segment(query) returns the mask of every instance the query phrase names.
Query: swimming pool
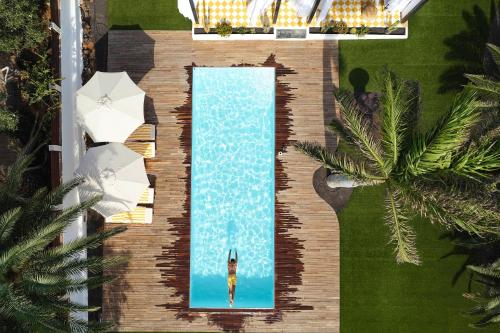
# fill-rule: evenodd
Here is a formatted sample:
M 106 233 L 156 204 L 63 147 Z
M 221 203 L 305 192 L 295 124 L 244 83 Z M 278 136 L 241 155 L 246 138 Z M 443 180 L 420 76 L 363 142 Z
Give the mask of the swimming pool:
M 274 170 L 275 148 L 275 68 L 261 68 L 242 67 L 238 68 L 193 68 L 192 140 L 191 203 L 190 284 L 190 308 L 229 308 L 227 277 L 227 258 L 229 249 L 236 249 L 238 253 L 237 281 L 233 308 L 261 309 L 274 307 L 274 225 L 275 203 Z

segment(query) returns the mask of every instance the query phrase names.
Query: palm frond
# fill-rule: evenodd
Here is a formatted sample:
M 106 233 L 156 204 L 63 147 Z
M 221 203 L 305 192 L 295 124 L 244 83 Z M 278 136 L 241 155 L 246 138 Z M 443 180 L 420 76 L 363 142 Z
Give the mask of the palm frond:
M 415 245 L 415 235 L 412 229 L 408 224 L 408 218 L 403 210 L 398 193 L 389 185 L 386 190 L 386 220 L 391 232 L 390 242 L 395 246 L 394 252 L 396 256 L 396 261 L 399 263 L 409 263 L 419 265 L 420 261 Z
M 77 275 L 86 271 L 92 274 L 100 273 L 107 269 L 120 265 L 128 261 L 128 257 L 118 256 L 114 256 L 110 257 L 90 257 L 82 259 L 73 257 L 73 258 L 58 262 L 57 263 L 51 262 L 45 266 L 43 266 L 43 260 L 41 265 L 35 265 L 34 267 L 36 276 L 41 276 L 40 274 L 58 275 L 67 276 Z
M 103 242 L 111 237 L 127 230 L 126 226 L 120 226 L 89 235 L 83 238 L 78 238 L 62 245 L 44 250 L 34 259 L 34 263 L 39 266 L 42 266 L 48 269 L 51 269 L 52 265 L 57 265 L 62 261 L 75 255 L 85 249 L 95 249 L 102 245 Z
M 500 47 L 496 45 L 489 43 L 487 43 L 487 47 L 489 52 L 497 66 L 500 68 Z
M 471 315 L 478 315 L 482 318 L 469 326 L 476 328 L 484 327 L 494 323 L 500 323 L 500 259 L 498 259 L 490 265 L 484 266 L 467 265 L 467 269 L 473 272 L 477 276 L 479 277 L 478 281 L 484 284 L 484 288 L 482 292 L 470 294 L 472 293 L 464 294 L 464 297 L 477 303 L 468 313 Z
M 295 148 L 319 162 L 327 169 L 335 173 L 341 173 L 359 182 L 370 184 L 379 183 L 385 179 L 380 176 L 372 174 L 364 163 L 353 160 L 342 154 L 333 153 L 329 151 L 324 147 L 317 143 L 305 142 L 296 142 Z
M 451 156 L 468 140 L 471 128 L 476 125 L 480 118 L 478 104 L 474 93 L 465 91 L 456 97 L 450 110 L 431 131 L 424 135 L 416 135 L 413 139 L 413 143 L 406 155 L 404 172 L 414 176 L 427 174 L 436 170 L 448 168 L 451 162 Z
M 0 254 L 0 274 L 5 274 L 7 270 L 13 267 L 17 269 L 21 267 L 39 252 L 49 245 L 58 235 L 62 233 L 65 228 L 68 224 L 67 221 L 57 221 L 31 234 L 22 241 L 9 248 Z
M 397 164 L 402 144 L 405 138 L 407 128 L 404 119 L 408 114 L 410 110 L 411 100 L 407 93 L 407 88 L 405 82 L 396 77 L 392 72 L 386 72 L 384 78 L 384 83 L 381 100 L 382 108 L 382 141 L 385 151 L 388 156 L 387 162 L 389 163 L 391 168 Z
M 486 316 L 479 321 L 469 325 L 471 326 L 469 327 L 476 328 L 483 328 L 491 324 L 493 324 L 500 323 L 500 314 L 494 314 Z
M 478 75 L 466 74 L 465 76 L 470 80 L 472 84 L 467 87 L 476 92 L 481 99 L 484 103 L 481 107 L 496 107 L 500 105 L 500 82 L 496 82 L 482 75 Z
M 486 139 L 476 143 L 472 143 L 466 148 L 461 151 L 457 154 L 453 156 L 449 169 L 457 175 L 470 178 L 479 182 L 491 176 L 493 172 L 500 170 L 500 149 L 496 140 Z
M 482 136 L 483 139 L 488 140 L 497 140 L 500 136 L 500 124 L 496 123 L 497 124 L 491 123 L 491 126 L 487 128 L 484 132 Z
M 347 144 L 354 145 L 355 144 L 352 139 L 349 133 L 344 127 L 343 123 L 342 122 L 339 118 L 334 118 L 327 126 L 327 130 L 332 133 L 339 136 L 340 139 L 344 140 L 344 142 L 349 143 Z
M 456 192 L 449 188 L 442 188 L 438 185 L 433 186 L 419 182 L 398 183 L 398 189 L 401 194 L 401 199 L 405 206 L 414 211 L 424 218 L 428 218 L 431 222 L 440 224 L 447 228 L 452 228 L 464 231 L 472 235 L 476 235 L 482 237 L 489 234 L 498 235 L 500 232 L 500 227 L 497 222 L 500 220 L 500 214 L 490 207 L 490 202 L 486 201 L 480 202 L 463 194 Z
M 17 207 L 15 208 L 10 210 L 0 215 L 0 249 L 2 248 L 1 244 L 7 242 L 5 241 L 9 238 L 12 231 L 20 215 L 21 211 L 21 207 Z
M 4 207 L 1 207 L 0 209 L 7 209 L 11 208 L 11 205 L 16 204 L 23 200 L 19 195 L 20 191 L 23 181 L 23 176 L 28 168 L 33 162 L 34 158 L 32 155 L 20 154 L 16 159 L 12 165 L 7 168 L 6 176 L 4 182 L 0 182 L 0 201 Z
M 498 260 L 491 264 L 492 265 L 484 266 L 468 265 L 467 268 L 471 271 L 478 273 L 482 275 L 496 279 L 500 279 L 500 259 L 498 259 Z
M 30 332 L 34 332 L 37 331 L 35 327 L 42 322 L 48 321 L 52 316 L 51 311 L 45 307 L 41 307 L 36 305 L 26 296 L 16 292 L 13 284 L 2 283 L 0 286 L 0 305 L 1 313 L 3 318 L 13 320 L 26 330 Z
M 32 274 L 23 274 L 22 281 L 18 284 L 23 290 L 32 295 L 45 296 L 51 296 L 55 297 L 62 294 L 66 293 L 67 287 L 71 284 L 65 275 L 59 274 L 44 274 L 39 272 Z
M 24 205 L 23 214 L 22 218 L 16 226 L 16 231 L 18 235 L 24 233 L 24 230 L 32 228 L 42 228 L 53 221 L 54 212 L 54 208 L 62 203 L 64 197 L 81 183 L 81 179 L 76 178 L 50 191 L 46 188 L 41 188 L 34 193 L 31 198 L 27 199 Z M 95 203 L 98 198 L 93 201 Z M 83 208 L 86 209 L 87 205 Z
M 68 225 L 74 221 L 78 217 L 84 213 L 98 202 L 100 201 L 102 197 L 98 196 L 67 208 L 58 213 L 53 219 L 51 223 L 57 223 L 62 222 Z
M 376 165 L 381 174 L 387 175 L 386 164 L 383 158 L 382 149 L 379 142 L 371 135 L 369 125 L 359 110 L 356 103 L 350 94 L 342 90 L 338 90 L 334 92 L 337 101 L 340 106 L 340 111 L 342 115 L 345 132 L 348 133 L 351 139 L 359 148 L 365 157 Z

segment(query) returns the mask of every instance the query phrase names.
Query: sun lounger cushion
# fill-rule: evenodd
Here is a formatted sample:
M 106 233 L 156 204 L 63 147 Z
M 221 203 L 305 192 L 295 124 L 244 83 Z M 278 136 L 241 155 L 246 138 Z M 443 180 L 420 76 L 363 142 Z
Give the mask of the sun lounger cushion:
M 155 141 L 156 131 L 156 126 L 151 124 L 144 124 L 139 127 L 128 137 L 127 141 Z
M 113 215 L 105 219 L 105 223 L 114 223 L 137 224 L 152 224 L 153 209 L 145 207 L 138 206 L 133 210 L 129 212 L 125 212 Z
M 125 142 L 125 145 L 132 150 L 144 156 L 144 158 L 154 158 L 155 156 L 155 152 L 156 148 L 154 142 L 137 142 L 127 141 L 129 142 Z
M 139 203 L 142 204 L 153 204 L 154 198 L 154 188 L 150 188 L 146 189 L 139 200 Z

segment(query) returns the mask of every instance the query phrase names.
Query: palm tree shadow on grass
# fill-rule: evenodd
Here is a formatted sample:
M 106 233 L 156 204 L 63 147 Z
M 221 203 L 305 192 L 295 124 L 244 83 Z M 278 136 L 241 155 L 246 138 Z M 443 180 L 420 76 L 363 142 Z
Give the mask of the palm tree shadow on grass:
M 443 259 L 453 256 L 466 256 L 465 260 L 453 276 L 451 283 L 454 286 L 467 270 L 467 265 L 472 265 L 481 266 L 490 264 L 498 258 L 500 251 L 500 239 L 480 239 L 472 237 L 465 232 L 449 231 L 442 234 L 438 239 L 446 239 L 451 241 L 455 244 L 452 250 L 440 258 Z M 468 289 L 471 290 L 472 274 L 469 274 Z
M 452 36 L 445 39 L 444 43 L 449 49 L 444 58 L 453 63 L 450 67 L 441 74 L 439 79 L 440 83 L 440 87 L 437 92 L 441 94 L 452 92 L 457 92 L 461 90 L 463 86 L 467 84 L 467 80 L 464 76 L 465 73 L 472 74 L 484 74 L 484 55 L 487 41 L 497 38 L 500 32 L 498 24 L 495 24 L 498 18 L 497 4 L 492 0 L 489 18 L 486 14 L 479 6 L 474 5 L 471 12 L 463 10 L 462 15 L 467 28 Z

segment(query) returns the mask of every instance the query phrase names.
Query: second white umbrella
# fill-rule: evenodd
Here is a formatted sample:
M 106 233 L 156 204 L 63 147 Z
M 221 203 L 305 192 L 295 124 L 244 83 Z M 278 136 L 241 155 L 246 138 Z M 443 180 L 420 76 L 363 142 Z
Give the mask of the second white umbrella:
M 133 210 L 136 206 L 141 196 L 149 186 L 149 182 L 147 176 L 142 155 L 131 150 L 119 143 L 112 143 L 101 146 L 90 148 L 82 159 L 78 168 L 75 172 L 75 176 L 84 178 L 84 182 L 78 188 L 81 199 L 84 200 L 94 197 L 101 194 L 103 199 L 92 208 L 105 217 L 119 213 Z

